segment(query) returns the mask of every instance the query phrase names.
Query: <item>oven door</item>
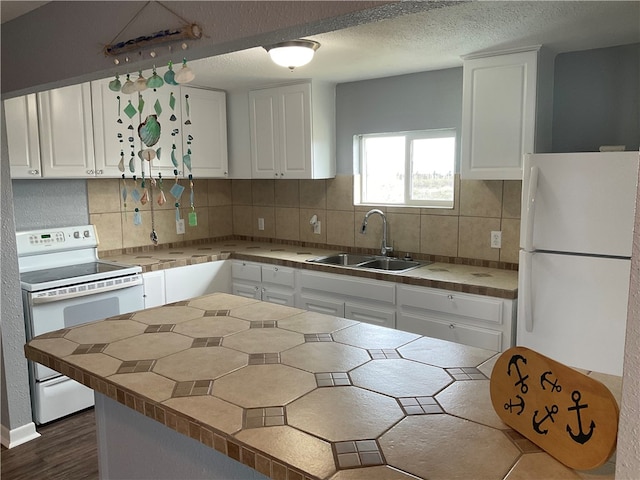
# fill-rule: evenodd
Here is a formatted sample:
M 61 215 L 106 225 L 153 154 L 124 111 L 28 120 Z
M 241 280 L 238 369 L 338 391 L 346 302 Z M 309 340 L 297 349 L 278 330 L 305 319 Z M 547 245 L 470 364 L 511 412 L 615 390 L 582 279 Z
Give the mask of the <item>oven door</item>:
M 106 318 L 139 310 L 144 309 L 143 287 L 141 283 L 133 282 L 123 288 L 74 297 L 66 296 L 59 300 L 50 299 L 45 302 L 34 301 L 32 293 L 24 292 L 27 308 L 25 314 L 27 337 L 27 341 L 39 335 L 61 329 L 72 327 Z M 35 362 L 32 373 L 36 381 L 42 381 L 60 375 L 59 373 Z

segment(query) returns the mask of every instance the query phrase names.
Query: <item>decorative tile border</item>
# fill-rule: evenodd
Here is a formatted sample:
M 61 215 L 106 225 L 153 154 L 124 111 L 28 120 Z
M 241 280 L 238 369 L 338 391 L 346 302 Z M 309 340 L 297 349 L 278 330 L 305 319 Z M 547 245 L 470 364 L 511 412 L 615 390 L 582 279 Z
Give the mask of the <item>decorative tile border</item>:
M 83 354 L 101 353 L 109 345 L 106 343 L 102 343 L 98 344 L 80 344 L 72 354 L 74 355 Z
M 145 329 L 144 333 L 167 333 L 172 332 L 175 326 L 175 324 L 160 324 L 156 325 L 150 325 Z
M 277 328 L 277 321 L 251 321 L 250 323 L 250 327 L 251 329 L 258 328 Z
M 206 310 L 204 314 L 205 317 L 210 316 L 229 316 L 230 314 L 230 310 Z
M 202 337 L 200 338 L 195 338 L 192 343 L 191 348 L 199 348 L 210 347 L 221 346 L 223 338 L 221 337 Z
M 333 338 L 331 334 L 327 333 L 318 333 L 316 334 L 304 334 L 304 337 L 305 343 L 320 342 L 333 342 Z
M 367 351 L 372 359 L 376 360 L 377 359 L 399 359 L 404 358 L 394 349 L 369 349 Z
M 342 469 L 380 465 L 386 464 L 376 440 L 371 440 L 361 440 L 340 442 L 336 442 L 331 445 L 333 449 L 337 460 L 338 469 Z
M 211 393 L 213 382 L 212 380 L 197 380 L 191 381 L 177 382 L 172 393 L 172 398 L 192 396 L 196 396 L 207 395 Z
M 330 372 L 328 373 L 315 373 L 315 377 L 317 386 L 320 387 L 347 386 L 351 386 L 352 384 L 349 377 L 347 373 L 339 372 Z
M 116 372 L 116 374 L 133 373 L 150 372 L 155 364 L 155 360 L 138 360 L 136 361 L 123 361 L 122 363 Z
M 407 397 L 397 398 L 398 402 L 406 415 L 414 415 L 437 414 L 446 413 L 433 397 L 427 396 L 423 396 L 421 397 Z
M 259 353 L 255 354 L 249 354 L 248 365 L 259 365 L 276 364 L 280 364 L 281 362 L 279 353 Z
M 280 406 L 278 407 L 269 407 L 248 409 L 244 411 L 243 420 L 243 424 L 244 428 L 258 428 L 262 427 L 287 425 L 285 407 Z
M 474 367 L 461 367 L 459 368 L 445 368 L 444 370 L 452 376 L 456 381 L 475 380 L 489 380 L 481 371 Z

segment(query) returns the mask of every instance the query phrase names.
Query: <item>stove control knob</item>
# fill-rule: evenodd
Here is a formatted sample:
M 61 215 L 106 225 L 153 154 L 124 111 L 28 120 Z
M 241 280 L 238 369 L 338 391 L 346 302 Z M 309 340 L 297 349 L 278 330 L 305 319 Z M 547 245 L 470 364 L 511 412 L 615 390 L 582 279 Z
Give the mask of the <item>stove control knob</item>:
M 89 238 L 90 236 L 90 232 L 89 230 L 85 230 L 83 233 L 83 234 L 85 238 Z
M 73 238 L 79 239 L 80 237 L 80 232 L 78 231 L 74 231 L 73 236 L 75 237 Z

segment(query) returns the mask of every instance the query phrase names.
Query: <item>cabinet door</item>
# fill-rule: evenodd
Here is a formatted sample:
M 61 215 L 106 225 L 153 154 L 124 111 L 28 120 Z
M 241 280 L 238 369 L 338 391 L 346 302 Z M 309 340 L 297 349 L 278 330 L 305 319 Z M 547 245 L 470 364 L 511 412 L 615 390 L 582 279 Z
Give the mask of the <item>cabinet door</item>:
M 182 140 L 183 153 L 187 153 L 191 149 L 192 174 L 196 177 L 219 177 L 226 178 L 228 174 L 226 100 L 226 96 L 224 92 L 181 86 L 182 127 L 183 131 Z M 188 176 L 189 170 L 183 165 L 184 175 Z M 189 103 L 189 113 L 186 108 L 186 99 L 187 95 Z M 185 125 L 188 119 L 192 124 Z M 194 138 L 189 141 L 189 134 Z
M 89 83 L 84 83 L 38 93 L 38 105 L 39 113 L 42 169 L 44 177 L 79 178 L 95 175 L 95 164 L 91 104 L 91 88 Z
M 345 317 L 345 305 L 343 301 L 328 297 L 324 297 L 301 294 L 299 298 L 298 307 L 310 311 L 334 316 L 341 317 Z
M 9 156 L 11 178 L 36 178 L 42 175 L 41 168 L 37 108 L 36 93 L 10 99 L 4 101 L 7 136 L 7 144 Z
M 282 87 L 278 96 L 279 132 L 280 178 L 291 179 L 312 178 L 311 165 L 312 160 L 311 129 L 311 84 L 306 83 Z
M 155 271 L 143 273 L 142 278 L 143 278 L 144 300 L 144 308 L 150 308 L 163 305 L 165 304 L 165 272 L 161 270 L 159 271 Z
M 372 307 L 350 303 L 345 303 L 345 313 L 344 317 L 349 319 L 373 324 L 390 328 L 395 328 L 396 326 L 395 310 Z
M 522 158 L 524 153 L 533 153 L 534 147 L 536 108 L 537 50 L 464 60 L 463 71 L 463 98 L 461 164 L 461 178 L 488 179 L 522 179 Z
M 277 93 L 271 89 L 266 90 L 253 91 L 249 93 L 250 128 L 251 150 L 251 162 L 252 178 L 279 178 L 279 169 L 278 130 L 278 112 Z

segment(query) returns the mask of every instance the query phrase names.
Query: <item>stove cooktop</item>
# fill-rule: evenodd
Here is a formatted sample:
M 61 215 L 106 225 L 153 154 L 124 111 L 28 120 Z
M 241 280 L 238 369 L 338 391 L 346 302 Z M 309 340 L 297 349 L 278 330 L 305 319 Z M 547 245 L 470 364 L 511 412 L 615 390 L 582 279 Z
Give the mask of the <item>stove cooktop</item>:
M 20 273 L 20 279 L 24 289 L 35 290 L 39 288 L 48 288 L 65 284 L 73 284 L 101 280 L 121 275 L 125 275 L 138 273 L 135 267 L 98 261 L 97 262 L 85 263 L 32 271 Z

